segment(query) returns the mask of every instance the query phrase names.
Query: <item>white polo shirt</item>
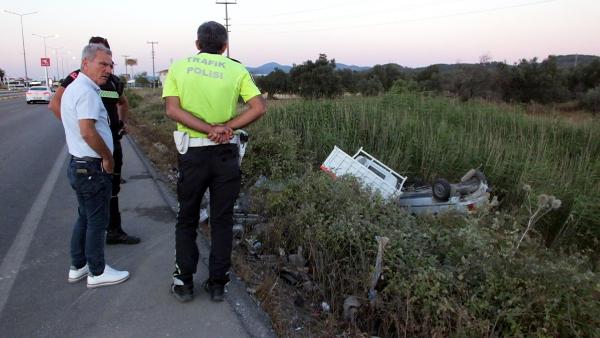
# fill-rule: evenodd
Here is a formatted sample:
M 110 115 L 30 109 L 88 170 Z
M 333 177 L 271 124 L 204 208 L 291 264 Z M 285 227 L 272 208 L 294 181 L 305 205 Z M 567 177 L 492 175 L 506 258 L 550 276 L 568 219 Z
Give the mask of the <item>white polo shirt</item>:
M 92 149 L 85 141 L 81 135 L 79 124 L 79 120 L 84 119 L 91 119 L 96 120 L 95 127 L 97 131 L 104 141 L 112 153 L 114 149 L 113 140 L 109 125 L 109 120 L 108 115 L 100 96 L 100 87 L 82 72 L 80 72 L 76 79 L 66 88 L 61 99 L 61 117 L 65 133 L 68 148 L 71 155 L 78 157 L 91 157 L 100 158 L 101 156 Z

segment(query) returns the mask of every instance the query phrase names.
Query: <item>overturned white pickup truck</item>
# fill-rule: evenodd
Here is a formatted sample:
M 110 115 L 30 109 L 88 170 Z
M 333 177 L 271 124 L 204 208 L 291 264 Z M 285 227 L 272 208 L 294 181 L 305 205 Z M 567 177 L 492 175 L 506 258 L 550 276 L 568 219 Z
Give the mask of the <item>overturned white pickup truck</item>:
M 406 208 L 409 213 L 416 214 L 436 214 L 448 211 L 466 213 L 481 207 L 489 201 L 489 189 L 485 175 L 480 170 L 470 169 L 457 184 L 450 184 L 446 179 L 438 178 L 433 185 L 419 184 L 407 184 L 407 177 L 399 174 L 360 148 L 356 154 L 351 157 L 336 146 L 321 166 L 322 170 L 335 176 L 351 175 L 356 177 L 365 185 L 378 192 L 385 198 L 390 198 L 395 200 L 399 206 Z

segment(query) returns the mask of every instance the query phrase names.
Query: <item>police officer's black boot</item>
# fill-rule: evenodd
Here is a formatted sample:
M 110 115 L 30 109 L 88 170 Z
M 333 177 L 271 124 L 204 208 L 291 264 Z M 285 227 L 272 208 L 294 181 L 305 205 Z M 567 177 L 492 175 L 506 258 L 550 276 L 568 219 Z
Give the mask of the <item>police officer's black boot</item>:
M 171 292 L 175 298 L 182 302 L 187 302 L 193 300 L 194 296 L 194 290 L 193 279 L 192 275 L 188 275 L 184 276 L 180 274 L 182 273 L 176 265 L 176 269 L 173 274 L 173 282 L 171 285 Z
M 138 237 L 129 235 L 122 230 L 121 223 L 121 217 L 118 204 L 118 196 L 112 196 L 110 202 L 110 220 L 109 225 L 107 229 L 106 244 L 137 244 L 142 240 Z
M 224 277 L 217 279 L 208 278 L 204 283 L 204 287 L 205 291 L 209 293 L 210 297 L 213 302 L 222 302 L 225 297 L 225 287 L 230 280 L 228 274 Z

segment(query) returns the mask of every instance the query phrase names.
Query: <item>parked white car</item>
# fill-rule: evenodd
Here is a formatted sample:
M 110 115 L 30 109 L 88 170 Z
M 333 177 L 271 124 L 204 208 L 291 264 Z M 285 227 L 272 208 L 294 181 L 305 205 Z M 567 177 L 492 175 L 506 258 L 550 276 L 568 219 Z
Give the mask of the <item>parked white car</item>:
M 34 86 L 29 88 L 29 89 L 26 93 L 26 100 L 27 104 L 38 102 L 42 102 L 49 103 L 54 95 L 54 88 L 50 89 L 45 86 Z

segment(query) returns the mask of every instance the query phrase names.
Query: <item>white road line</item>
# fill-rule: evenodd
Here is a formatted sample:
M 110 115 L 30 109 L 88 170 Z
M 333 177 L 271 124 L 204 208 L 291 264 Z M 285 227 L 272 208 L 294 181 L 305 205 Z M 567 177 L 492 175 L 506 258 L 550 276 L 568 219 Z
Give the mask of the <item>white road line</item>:
M 45 210 L 50 196 L 58 179 L 61 169 L 66 159 L 66 144 L 61 151 L 42 187 L 24 220 L 21 225 L 20 229 L 6 255 L 2 260 L 0 267 L 0 313 L 2 313 L 20 269 L 42 216 Z

